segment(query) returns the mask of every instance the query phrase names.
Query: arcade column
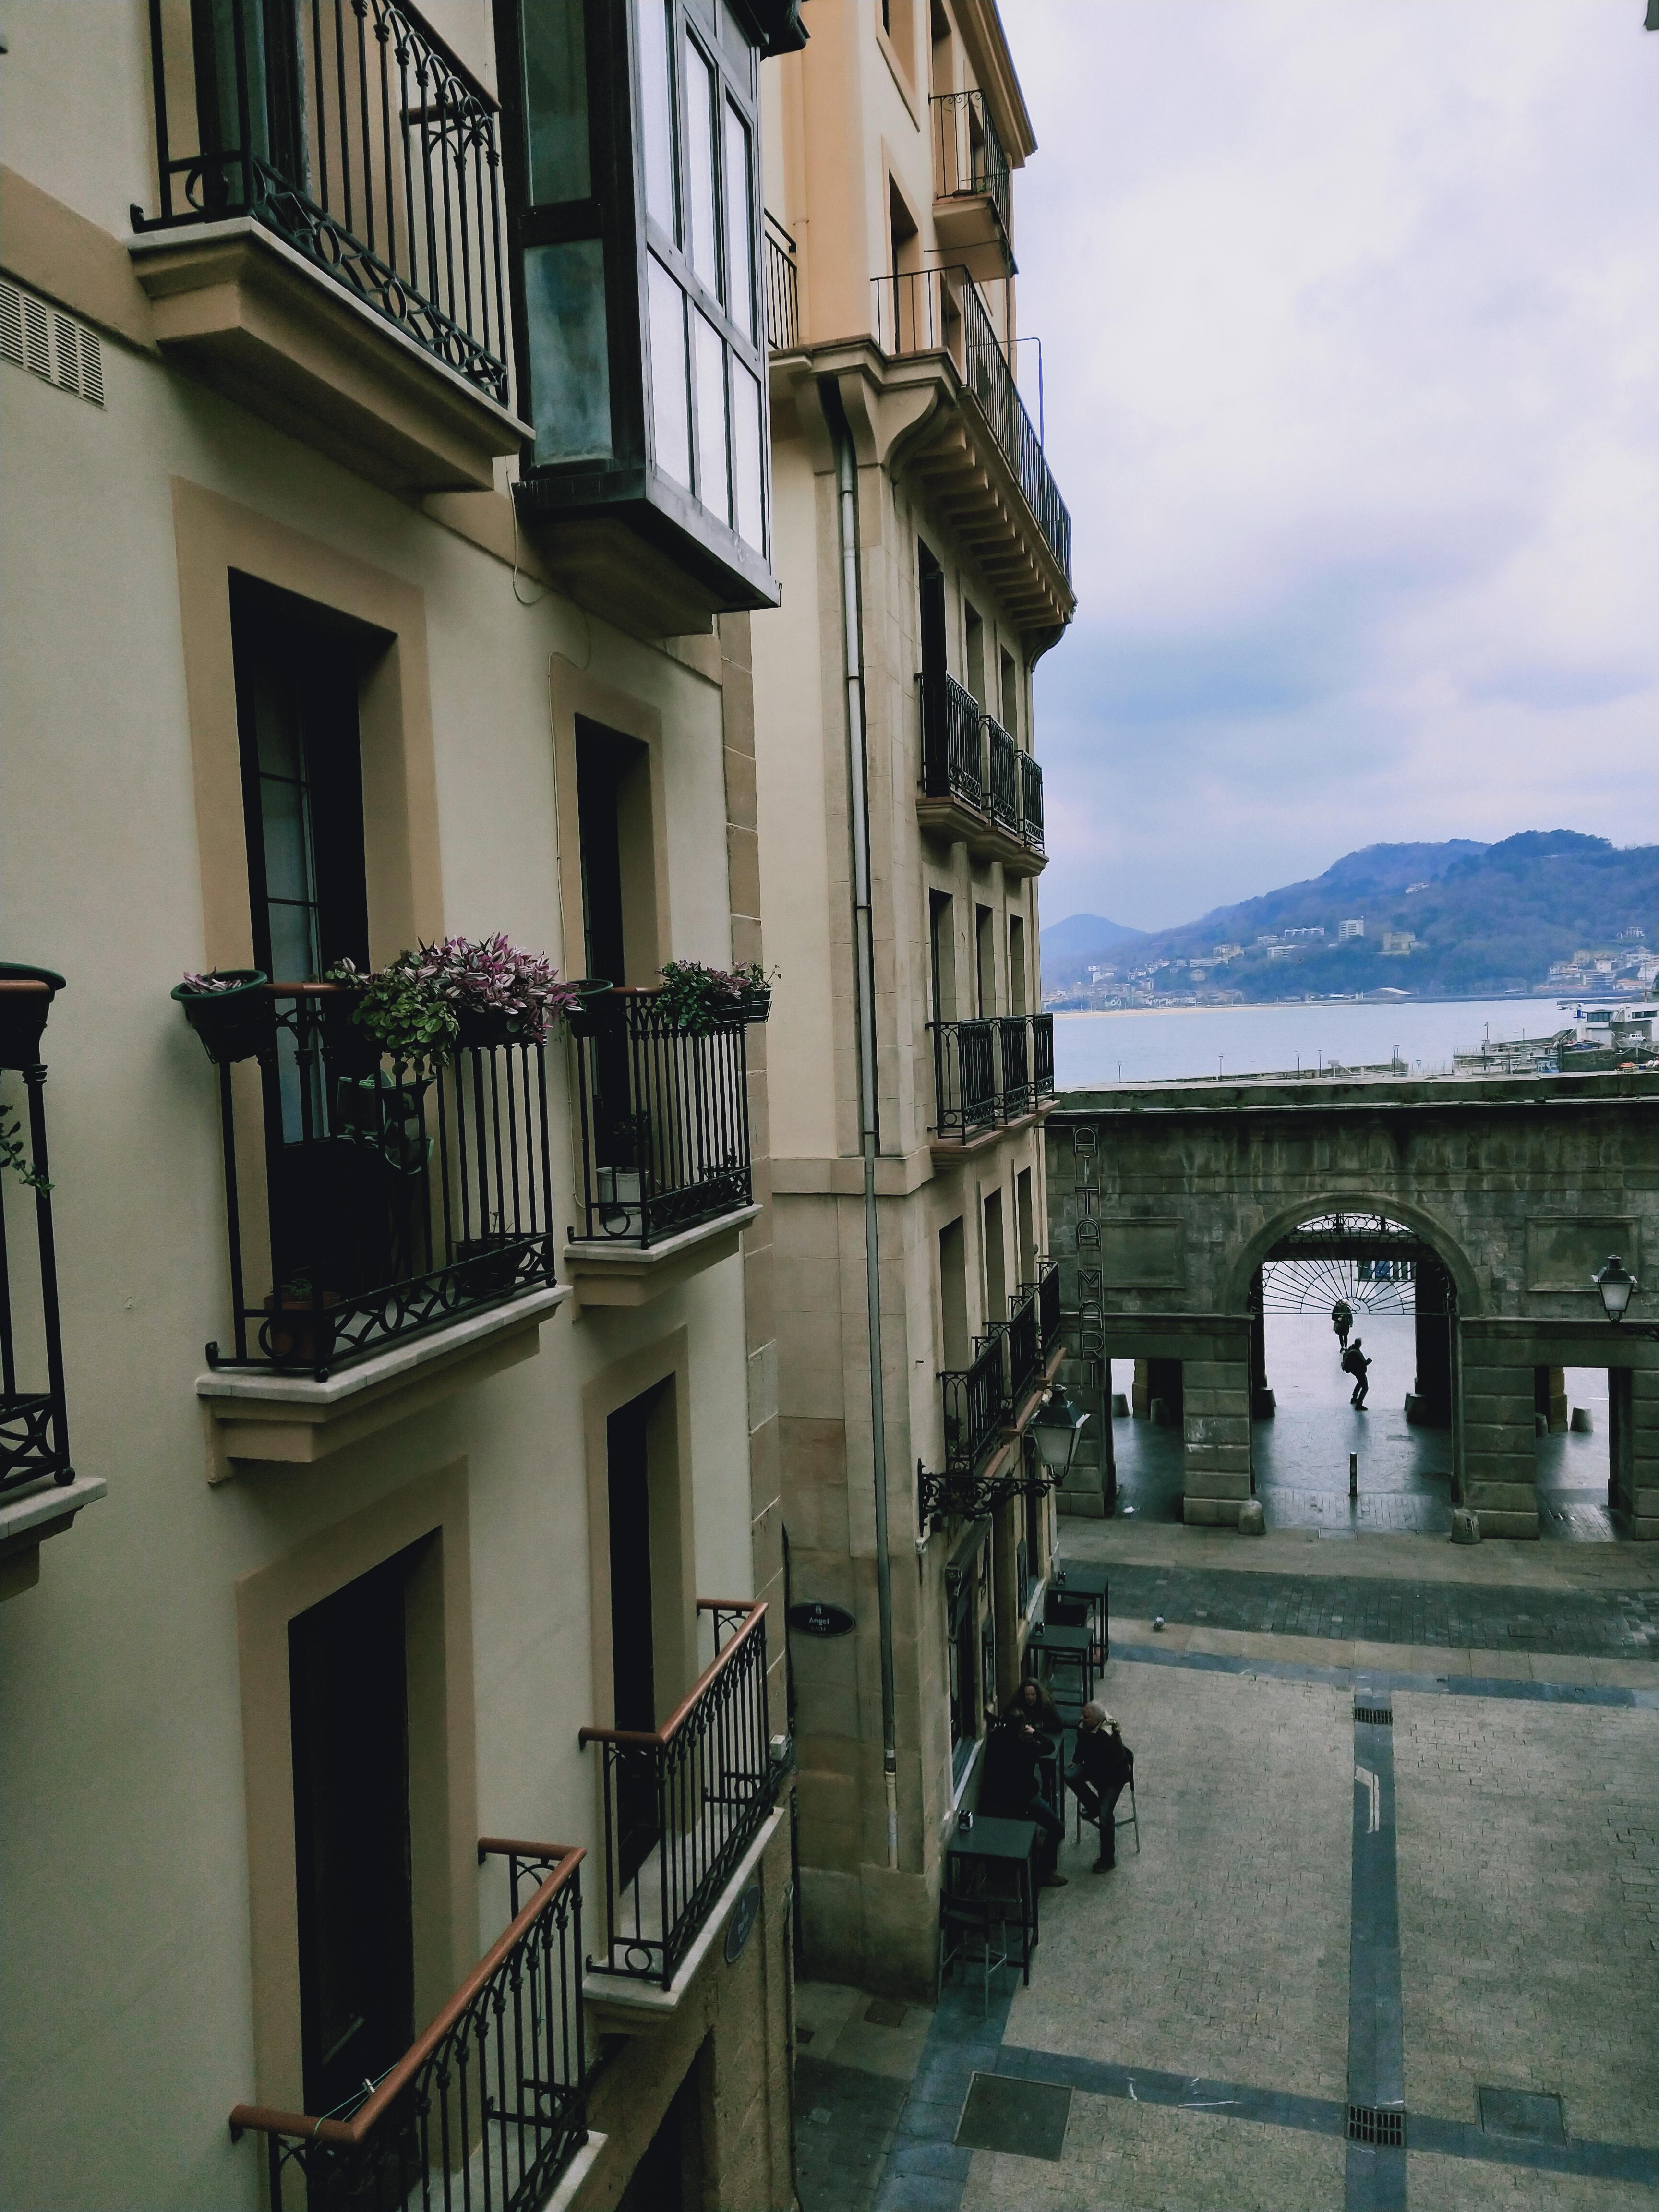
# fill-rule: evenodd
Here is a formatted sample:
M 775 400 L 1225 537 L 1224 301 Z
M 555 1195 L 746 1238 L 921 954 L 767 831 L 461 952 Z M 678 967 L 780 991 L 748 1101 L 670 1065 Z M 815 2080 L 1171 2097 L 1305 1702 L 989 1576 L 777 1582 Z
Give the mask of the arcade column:
M 1435 1427 L 1449 1427 L 1452 1416 L 1452 1356 L 1450 1334 L 1453 1319 L 1450 1278 L 1438 1261 L 1425 1258 L 1417 1262 L 1414 1291 L 1416 1374 L 1405 1408 L 1408 1423 Z
M 1241 1507 L 1251 1496 L 1252 1352 L 1250 1322 L 1242 1318 L 1237 1328 L 1195 1340 L 1182 1364 L 1184 1469 L 1183 1520 L 1192 1525 L 1237 1526 Z
M 1462 1443 L 1462 1502 L 1476 1512 L 1482 1537 L 1536 1538 L 1540 1534 L 1536 1486 L 1533 1363 L 1526 1343 L 1486 1334 L 1478 1322 L 1461 1323 Z

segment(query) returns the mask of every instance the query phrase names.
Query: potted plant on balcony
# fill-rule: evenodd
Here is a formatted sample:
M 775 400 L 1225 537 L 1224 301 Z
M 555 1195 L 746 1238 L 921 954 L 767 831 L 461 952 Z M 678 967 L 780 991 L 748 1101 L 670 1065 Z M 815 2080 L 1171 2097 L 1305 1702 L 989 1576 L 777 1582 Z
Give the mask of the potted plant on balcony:
M 588 1038 L 595 1036 L 604 1025 L 606 1017 L 606 1005 L 615 988 L 610 979 L 588 978 L 580 980 L 570 987 L 575 995 L 575 1002 L 567 1015 L 567 1025 L 573 1036 Z
M 670 1030 L 701 1035 L 724 1023 L 767 1020 L 771 991 L 776 971 L 769 975 L 757 963 L 750 963 L 729 972 L 693 960 L 667 962 L 659 971 L 663 981 L 653 1000 L 656 1015 Z
M 261 1328 L 260 1338 L 270 1357 L 277 1363 L 312 1368 L 325 1365 L 331 1356 L 335 1340 L 335 1324 L 328 1310 L 343 1303 L 338 1291 L 315 1289 L 310 1278 L 299 1273 L 285 1281 L 279 1291 L 268 1295 L 263 1304 L 270 1317 Z
M 0 988 L 0 1067 L 20 1069 L 39 1064 L 40 1042 L 55 994 L 66 987 L 64 976 L 46 969 L 18 963 L 0 963 L 0 986 L 13 985 L 23 988 Z
M 453 1006 L 434 988 L 428 947 L 405 951 L 385 967 L 366 974 L 347 957 L 326 970 L 326 981 L 356 988 L 358 996 L 350 1018 L 371 1036 L 399 1072 L 429 1079 L 455 1053 L 459 1028 Z
M 526 1248 L 526 1238 L 495 1225 L 474 1237 L 458 1240 L 455 1249 L 459 1286 L 468 1298 L 481 1299 L 501 1295 L 513 1288 Z
M 476 941 L 456 936 L 401 953 L 388 965 L 365 976 L 349 959 L 330 969 L 328 980 L 360 988 L 353 1018 L 400 1067 L 429 1073 L 459 1049 L 483 1050 L 510 1043 L 542 1043 L 551 1022 L 568 1014 L 579 1001 L 580 988 L 559 981 L 556 969 L 542 956 L 526 952 L 501 933 Z
M 180 1006 L 211 1061 L 216 1065 L 234 1064 L 253 1057 L 274 1037 L 274 1008 L 266 991 L 267 975 L 258 969 L 216 970 L 187 974 L 170 994 Z

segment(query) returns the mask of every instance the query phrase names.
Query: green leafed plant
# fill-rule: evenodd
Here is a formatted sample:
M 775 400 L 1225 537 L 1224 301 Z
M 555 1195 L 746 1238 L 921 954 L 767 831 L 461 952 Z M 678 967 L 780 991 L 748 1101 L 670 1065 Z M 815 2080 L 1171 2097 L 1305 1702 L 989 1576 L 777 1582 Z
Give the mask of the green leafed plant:
M 14 1110 L 5 1100 L 0 1098 L 0 1170 L 12 1174 L 27 1187 L 41 1191 L 50 1191 L 53 1185 L 34 1168 L 25 1148 L 21 1122 L 9 1118 Z

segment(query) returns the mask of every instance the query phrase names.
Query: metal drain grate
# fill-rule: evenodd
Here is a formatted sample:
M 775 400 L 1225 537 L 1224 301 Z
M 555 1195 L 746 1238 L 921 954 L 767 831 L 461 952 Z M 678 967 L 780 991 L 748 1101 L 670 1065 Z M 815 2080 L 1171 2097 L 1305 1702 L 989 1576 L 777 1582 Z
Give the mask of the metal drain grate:
M 1057 2161 L 1063 2154 L 1072 2094 L 1069 2087 L 975 2072 L 955 2138 L 957 2145 Z
M 1403 2109 L 1350 2105 L 1348 2111 L 1347 2136 L 1351 2141 L 1378 2148 L 1403 2148 L 1405 2143 L 1405 2114 Z
M 1391 1708 L 1386 1706 L 1356 1705 L 1353 1711 L 1356 1723 L 1391 1727 L 1393 1717 Z

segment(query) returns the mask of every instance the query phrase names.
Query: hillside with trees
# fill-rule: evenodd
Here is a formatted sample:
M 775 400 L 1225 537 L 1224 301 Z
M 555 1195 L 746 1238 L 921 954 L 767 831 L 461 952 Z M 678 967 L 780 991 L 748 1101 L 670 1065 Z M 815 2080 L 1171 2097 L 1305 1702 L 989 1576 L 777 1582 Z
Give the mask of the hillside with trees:
M 1223 990 L 1251 1001 L 1393 989 L 1417 995 L 1496 996 L 1528 992 L 1544 982 L 1550 969 L 1588 948 L 1614 945 L 1640 929 L 1650 949 L 1659 940 L 1659 846 L 1618 848 L 1604 839 L 1562 831 L 1523 833 L 1488 847 L 1466 841 L 1370 847 L 1346 855 L 1322 875 L 1211 913 L 1185 926 L 1091 949 L 1066 922 L 1043 933 L 1044 989 L 1088 988 L 1091 965 L 1111 967 L 1115 977 L 1091 987 L 1097 992 Z M 1363 922 L 1363 933 L 1342 937 L 1343 923 Z

